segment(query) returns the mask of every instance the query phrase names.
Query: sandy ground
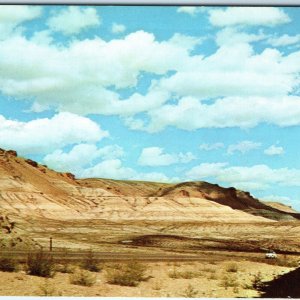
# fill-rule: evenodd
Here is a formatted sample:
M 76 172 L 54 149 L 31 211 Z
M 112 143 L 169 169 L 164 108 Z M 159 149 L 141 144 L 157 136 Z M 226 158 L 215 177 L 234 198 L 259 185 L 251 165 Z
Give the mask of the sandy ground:
M 198 297 L 255 297 L 259 295 L 256 291 L 252 289 L 251 284 L 255 275 L 260 272 L 264 281 L 272 280 L 276 275 L 283 274 L 293 269 L 264 263 L 244 261 L 235 262 L 237 269 L 236 273 L 228 271 L 228 268 L 234 261 L 212 262 L 193 262 L 171 263 L 146 263 L 148 280 L 142 282 L 136 287 L 124 287 L 106 283 L 106 267 L 100 272 L 94 273 L 97 279 L 95 284 L 90 287 L 79 286 L 70 283 L 70 274 L 62 273 L 57 273 L 52 279 L 46 279 L 39 277 L 26 275 L 24 271 L 13 273 L 0 272 L 0 296 L 45 296 L 45 289 L 53 296 L 75 296 L 134 297 L 190 297 L 188 290 L 192 291 L 193 296 Z M 186 279 L 182 278 L 170 278 L 170 274 L 175 272 L 181 274 L 186 271 L 190 271 L 194 273 L 195 278 Z M 234 283 L 232 287 L 226 287 L 226 279 Z

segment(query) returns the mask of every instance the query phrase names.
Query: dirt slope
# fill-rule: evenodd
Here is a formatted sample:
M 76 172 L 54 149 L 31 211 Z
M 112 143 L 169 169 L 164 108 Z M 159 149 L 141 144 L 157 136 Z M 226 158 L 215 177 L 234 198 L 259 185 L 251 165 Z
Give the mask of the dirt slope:
M 121 181 L 105 179 L 88 179 L 76 180 L 71 173 L 58 173 L 33 161 L 19 157 L 15 151 L 8 151 L 0 150 L 0 201 L 2 210 L 19 215 L 35 216 L 61 220 L 66 219 L 85 219 L 89 218 L 115 220 L 170 220 L 183 221 L 192 220 L 237 222 L 266 221 L 273 219 L 293 219 L 291 213 L 284 212 L 266 205 L 254 198 L 248 193 L 231 188 L 227 189 L 204 182 L 189 182 L 178 184 L 168 184 L 148 182 L 126 181 Z
M 273 208 L 280 210 L 284 212 L 293 213 L 298 213 L 297 211 L 290 206 L 283 204 L 279 202 L 265 201 L 263 201 L 263 203 Z

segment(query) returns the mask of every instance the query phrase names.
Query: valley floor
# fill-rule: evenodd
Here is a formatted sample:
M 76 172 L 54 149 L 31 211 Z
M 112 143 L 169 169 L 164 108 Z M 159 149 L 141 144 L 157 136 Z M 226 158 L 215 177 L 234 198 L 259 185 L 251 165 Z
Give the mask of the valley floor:
M 70 283 L 70 274 L 57 272 L 54 278 L 47 279 L 40 277 L 27 275 L 24 271 L 13 273 L 0 272 L 0 296 L 92 296 L 115 297 L 220 297 L 256 297 L 260 294 L 253 287 L 254 278 L 261 275 L 262 281 L 267 281 L 271 280 L 276 276 L 289 272 L 292 268 L 270 264 L 262 262 L 252 262 L 242 259 L 225 258 L 224 261 L 219 261 L 215 262 L 212 255 L 212 258 L 202 262 L 159 262 L 145 263 L 147 280 L 140 282 L 137 287 L 132 287 L 107 284 L 106 274 L 109 267 L 113 267 L 108 263 L 103 263 L 101 272 L 93 273 L 96 277 L 96 281 L 94 285 L 90 287 L 76 285 Z

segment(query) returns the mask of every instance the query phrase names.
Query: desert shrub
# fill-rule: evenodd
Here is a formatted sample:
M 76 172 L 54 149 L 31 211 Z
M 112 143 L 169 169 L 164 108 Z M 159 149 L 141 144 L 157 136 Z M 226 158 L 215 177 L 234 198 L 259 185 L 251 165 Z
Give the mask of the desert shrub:
M 72 284 L 84 286 L 88 286 L 89 287 L 95 284 L 96 282 L 96 275 L 90 272 L 90 271 L 78 269 L 72 274 L 70 274 L 70 283 Z
M 10 257 L 0 257 L 0 271 L 9 272 L 14 272 L 18 271 L 18 265 L 17 261 Z
M 211 272 L 208 278 L 210 280 L 217 280 L 218 278 L 217 274 L 215 273 L 217 272 Z
M 174 268 L 173 270 L 168 273 L 168 275 L 170 278 L 177 279 L 188 279 L 197 278 L 203 275 L 199 272 L 187 271 L 178 271 L 178 270 Z
M 124 286 L 136 286 L 140 283 L 138 282 L 144 281 L 146 280 L 145 275 L 145 273 L 147 269 L 145 265 L 140 263 L 134 262 L 130 262 L 130 263 L 123 265 L 124 264 L 111 265 L 106 271 L 106 279 L 108 283 L 113 284 Z
M 27 274 L 36 276 L 47 277 L 53 277 L 55 274 L 55 263 L 54 263 L 52 255 L 42 252 L 44 251 L 38 251 L 40 252 L 32 253 L 28 254 L 27 261 L 27 267 L 26 265 L 27 270 Z
M 187 288 L 184 290 L 182 295 L 181 296 L 185 298 L 196 298 L 198 295 L 199 293 L 190 283 Z
M 282 259 L 277 259 L 273 261 L 274 263 L 272 264 L 276 265 L 275 264 L 279 266 L 289 267 L 292 268 L 299 267 L 299 263 L 298 260 L 294 259 L 288 258 L 286 256 Z
M 65 273 L 72 273 L 74 272 L 76 267 L 75 266 L 68 263 L 61 263 L 63 264 L 56 265 L 55 270 L 56 272 Z
M 262 280 L 262 276 L 261 272 L 257 272 L 259 273 L 255 274 L 252 280 L 252 288 L 256 289 L 257 290 L 258 290 L 264 286 L 264 284 Z
M 222 280 L 222 281 L 221 285 L 227 289 L 229 287 L 238 287 L 239 285 L 237 280 L 235 276 L 233 276 L 225 275 Z
M 38 295 L 39 296 L 62 296 L 62 293 L 56 289 L 56 288 L 53 283 L 49 282 L 49 280 L 50 279 L 46 278 L 43 284 L 39 286 Z
M 225 270 L 227 271 L 225 272 L 229 272 L 234 273 L 238 272 L 238 265 L 235 263 L 231 263 L 227 265 Z
M 82 263 L 81 267 L 86 270 L 93 272 L 97 272 L 101 271 L 101 269 L 98 262 L 93 253 L 91 249 L 87 254 L 83 262 Z
M 153 282 L 152 289 L 158 291 L 162 289 L 163 287 L 162 281 L 160 280 L 156 280 Z

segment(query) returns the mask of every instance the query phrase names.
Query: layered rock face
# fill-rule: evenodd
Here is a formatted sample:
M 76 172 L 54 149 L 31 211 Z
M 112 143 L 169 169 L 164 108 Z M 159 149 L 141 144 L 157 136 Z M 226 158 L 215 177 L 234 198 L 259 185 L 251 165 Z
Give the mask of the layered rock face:
M 177 184 L 169 184 L 132 181 L 119 181 L 107 179 L 86 179 L 76 180 L 74 175 L 70 173 L 59 173 L 52 170 L 31 160 L 18 157 L 16 151 L 7 151 L 0 149 L 0 202 L 2 214 L 12 214 L 19 217 L 42 217 L 59 220 L 90 219 L 103 219 L 115 221 L 129 220 L 170 221 L 209 221 L 232 222 L 270 222 L 281 219 L 292 220 L 299 217 L 297 213 L 284 211 L 267 205 L 252 197 L 249 193 L 230 188 L 225 188 L 204 182 L 189 182 Z

